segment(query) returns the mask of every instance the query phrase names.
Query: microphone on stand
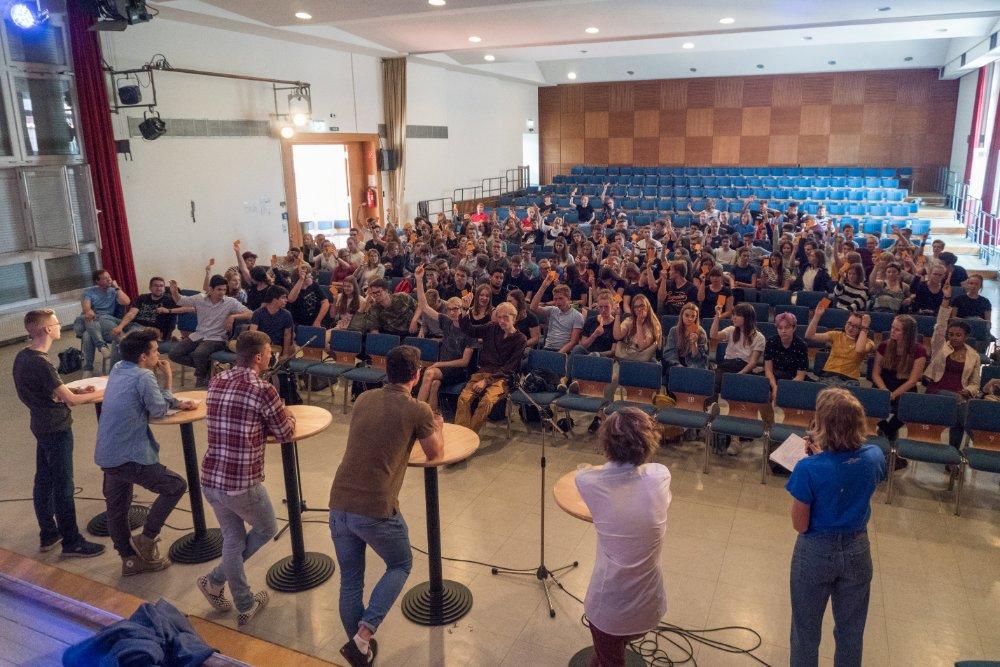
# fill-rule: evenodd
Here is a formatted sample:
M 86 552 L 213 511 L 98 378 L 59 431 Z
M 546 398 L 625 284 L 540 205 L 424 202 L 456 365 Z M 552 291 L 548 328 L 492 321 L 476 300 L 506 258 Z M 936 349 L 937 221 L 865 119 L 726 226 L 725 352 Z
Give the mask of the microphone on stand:
M 295 358 L 304 348 L 309 346 L 312 342 L 318 338 L 320 334 L 316 334 L 306 341 L 303 345 L 299 346 L 293 343 L 293 354 L 279 361 L 271 367 L 261 374 L 262 379 L 269 380 L 287 368 L 291 360 Z

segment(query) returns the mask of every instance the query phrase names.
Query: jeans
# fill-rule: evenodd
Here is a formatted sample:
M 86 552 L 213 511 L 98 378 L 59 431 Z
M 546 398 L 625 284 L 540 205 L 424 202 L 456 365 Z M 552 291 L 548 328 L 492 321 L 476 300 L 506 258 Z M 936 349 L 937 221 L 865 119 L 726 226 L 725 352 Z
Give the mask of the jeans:
M 196 378 L 196 382 L 201 383 L 207 382 L 211 366 L 211 353 L 226 349 L 226 343 L 222 341 L 209 341 L 205 340 L 197 341 L 188 338 L 177 342 L 169 354 L 170 360 L 193 368 Z
M 374 634 L 403 588 L 412 567 L 412 557 L 406 522 L 398 512 L 390 518 L 378 519 L 336 510 L 330 510 L 330 528 L 341 575 L 339 608 L 341 620 L 348 638 L 353 637 L 363 623 Z M 386 570 L 373 589 L 366 610 L 363 603 L 366 546 L 371 547 L 386 564 Z
M 149 538 L 157 538 L 165 521 L 187 489 L 187 483 L 181 476 L 158 463 L 147 465 L 131 462 L 111 468 L 104 468 L 103 492 L 106 500 L 108 530 L 116 550 L 124 559 L 136 554 L 130 543 L 131 533 L 128 523 L 128 514 L 133 494 L 133 486 L 137 485 L 158 495 L 151 507 L 142 531 L 143 535 Z
M 792 667 L 809 667 L 817 665 L 823 617 L 828 602 L 832 597 L 835 643 L 835 667 L 861 666 L 864 631 L 869 602 L 872 567 L 869 539 L 866 532 L 845 534 L 803 534 L 798 537 L 792 557 L 790 578 L 792 615 L 791 632 L 791 656 L 790 663 Z
M 103 349 L 108 345 L 115 342 L 115 338 L 110 331 L 120 323 L 120 319 L 110 315 L 99 314 L 94 320 L 86 320 L 83 315 L 78 316 L 73 325 L 74 333 L 81 339 L 84 358 L 84 370 L 93 370 L 95 350 L 99 348 Z
M 40 529 L 40 539 L 44 542 L 61 535 L 64 548 L 74 545 L 83 539 L 78 529 L 75 511 L 73 469 L 73 434 L 71 429 L 58 432 L 36 436 L 36 470 L 33 489 L 34 510 Z
M 216 587 L 228 582 L 237 610 L 242 613 L 250 609 L 253 604 L 253 596 L 246 579 L 244 563 L 276 534 L 277 528 L 274 512 L 267 492 L 262 484 L 258 484 L 239 495 L 227 495 L 224 491 L 203 487 L 204 496 L 213 507 L 222 532 L 223 542 L 221 563 L 209 573 L 208 579 Z M 247 533 L 245 523 L 249 523 L 252 529 Z

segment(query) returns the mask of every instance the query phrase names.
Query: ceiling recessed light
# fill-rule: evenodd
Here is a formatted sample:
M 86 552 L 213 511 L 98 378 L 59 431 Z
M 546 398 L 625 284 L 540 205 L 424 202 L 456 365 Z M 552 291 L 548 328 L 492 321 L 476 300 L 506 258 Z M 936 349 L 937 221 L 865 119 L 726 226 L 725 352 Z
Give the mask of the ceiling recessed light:
M 838 62 L 834 60 L 830 60 L 829 62 L 828 60 L 828 65 L 836 65 L 837 63 Z
M 948 29 L 946 28 L 940 28 L 935 31 L 939 33 L 944 33 L 948 32 Z
M 813 37 L 808 35 L 804 36 L 801 38 L 805 41 L 809 41 L 813 40 Z
M 913 60 L 913 57 L 911 56 L 906 56 L 908 57 L 904 57 L 904 61 L 907 62 L 909 62 Z
M 690 70 L 688 71 L 693 72 L 697 72 L 697 68 L 693 67 L 692 67 L 688 69 Z
M 567 78 L 571 80 L 575 80 L 577 78 L 577 74 L 576 73 L 571 71 L 572 72 L 568 72 L 567 77 Z
M 428 0 L 429 4 L 433 6 L 442 6 L 446 5 L 446 0 Z
M 486 54 L 488 55 L 484 55 L 484 60 L 491 62 L 495 61 L 495 56 L 491 54 Z
M 720 25 L 721 24 L 733 24 L 736 20 L 732 17 L 724 17 L 719 20 Z
M 482 38 L 478 36 L 474 35 L 468 38 L 468 41 L 474 43 L 480 43 L 482 40 Z
M 691 49 L 695 48 L 695 44 L 690 42 L 686 42 L 682 44 L 682 48 L 685 49 Z
M 765 66 L 762 64 L 757 64 L 756 67 L 758 69 L 764 69 Z
M 312 15 L 308 13 L 303 11 L 295 12 L 295 17 L 302 20 L 308 20 L 312 19 Z
M 591 26 L 591 27 L 586 27 L 585 32 L 589 34 L 595 34 L 599 33 L 599 28 Z
M 881 12 L 886 12 L 891 10 L 892 8 L 889 6 L 881 6 L 883 7 L 878 7 L 876 11 Z

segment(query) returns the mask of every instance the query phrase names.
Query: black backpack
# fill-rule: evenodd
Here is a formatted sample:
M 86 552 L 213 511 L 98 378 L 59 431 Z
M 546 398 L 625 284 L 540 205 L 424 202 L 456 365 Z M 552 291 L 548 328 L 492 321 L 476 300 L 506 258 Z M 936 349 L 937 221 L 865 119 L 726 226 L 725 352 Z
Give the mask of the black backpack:
M 57 371 L 61 375 L 66 375 L 81 371 L 83 364 L 83 356 L 81 350 L 75 347 L 71 347 L 63 351 L 58 354 L 59 364 Z
M 543 369 L 536 369 L 525 375 L 521 383 L 521 389 L 527 393 L 556 392 L 561 381 L 560 376 L 555 372 Z

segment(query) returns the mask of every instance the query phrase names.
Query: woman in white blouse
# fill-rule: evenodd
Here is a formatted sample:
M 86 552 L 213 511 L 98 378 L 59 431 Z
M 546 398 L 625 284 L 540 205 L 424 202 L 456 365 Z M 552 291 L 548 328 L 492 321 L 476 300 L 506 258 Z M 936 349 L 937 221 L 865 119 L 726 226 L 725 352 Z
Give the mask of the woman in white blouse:
M 597 436 L 608 461 L 601 467 L 583 470 L 576 476 L 576 485 L 592 516 L 598 539 L 596 560 L 585 601 L 585 612 L 594 642 L 595 659 L 591 664 L 603 666 L 624 665 L 626 644 L 656 627 L 666 612 L 667 602 L 660 557 L 667 521 L 667 511 L 671 500 L 669 471 L 663 464 L 650 462 L 659 445 L 659 430 L 655 421 L 644 412 L 635 408 L 625 408 L 606 418 Z

